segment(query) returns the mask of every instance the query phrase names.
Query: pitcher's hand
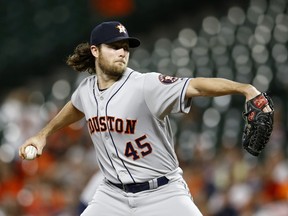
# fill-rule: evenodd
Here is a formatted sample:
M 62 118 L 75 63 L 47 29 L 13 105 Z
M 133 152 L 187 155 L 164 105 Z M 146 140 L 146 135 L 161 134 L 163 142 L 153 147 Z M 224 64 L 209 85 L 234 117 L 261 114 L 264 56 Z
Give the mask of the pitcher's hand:
M 40 135 L 36 135 L 26 140 L 19 148 L 19 156 L 23 159 L 25 159 L 25 148 L 30 145 L 31 145 L 37 148 L 37 156 L 43 155 L 42 154 L 43 149 L 46 144 L 46 137 Z

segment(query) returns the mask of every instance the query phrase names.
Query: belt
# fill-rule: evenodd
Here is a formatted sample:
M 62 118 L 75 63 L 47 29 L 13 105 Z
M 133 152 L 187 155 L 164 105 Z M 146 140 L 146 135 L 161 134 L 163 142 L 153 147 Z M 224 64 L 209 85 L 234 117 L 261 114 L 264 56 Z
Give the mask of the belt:
M 135 193 L 136 193 L 147 190 L 154 189 L 167 184 L 169 181 L 169 179 L 164 176 L 146 182 L 140 183 L 122 184 L 116 184 L 108 180 L 110 184 L 111 184 L 121 189 L 126 192 Z

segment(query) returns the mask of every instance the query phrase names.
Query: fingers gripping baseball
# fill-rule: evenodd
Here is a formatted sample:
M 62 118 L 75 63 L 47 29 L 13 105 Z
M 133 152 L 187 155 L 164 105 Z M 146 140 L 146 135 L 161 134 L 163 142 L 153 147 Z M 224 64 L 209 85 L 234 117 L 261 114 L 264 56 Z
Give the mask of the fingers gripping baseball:
M 265 93 L 261 93 L 255 97 L 245 103 L 245 111 L 243 112 L 243 116 L 246 122 L 245 123 L 243 135 L 242 140 L 242 144 L 244 148 L 251 154 L 257 157 L 265 147 L 269 140 L 273 129 L 273 125 L 274 111 L 272 99 Z
M 28 159 L 30 160 L 35 158 L 38 156 L 42 155 L 42 152 L 44 147 L 46 143 L 46 139 L 39 136 L 34 136 L 36 137 L 32 137 L 25 141 L 25 143 L 19 147 L 19 156 L 23 159 Z M 32 148 L 35 147 L 36 149 Z

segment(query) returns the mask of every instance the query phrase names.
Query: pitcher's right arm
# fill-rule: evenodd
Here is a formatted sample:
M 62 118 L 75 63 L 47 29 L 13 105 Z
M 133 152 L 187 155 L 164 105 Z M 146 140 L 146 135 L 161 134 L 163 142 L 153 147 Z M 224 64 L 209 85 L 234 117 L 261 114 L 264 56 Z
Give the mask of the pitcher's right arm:
M 63 128 L 77 121 L 78 121 L 84 117 L 83 113 L 73 106 L 73 105 L 70 100 L 52 120 L 40 131 L 34 136 L 26 140 L 19 148 L 19 156 L 24 159 L 25 157 L 25 147 L 29 145 L 34 145 L 37 149 L 37 155 L 41 155 L 44 147 L 46 144 L 46 140 L 48 136 L 53 134 Z

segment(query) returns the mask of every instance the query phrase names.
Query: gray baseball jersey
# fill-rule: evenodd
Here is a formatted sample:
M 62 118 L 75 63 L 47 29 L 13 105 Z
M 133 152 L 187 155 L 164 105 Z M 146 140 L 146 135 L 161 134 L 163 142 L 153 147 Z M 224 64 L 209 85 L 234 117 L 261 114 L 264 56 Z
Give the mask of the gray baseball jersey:
M 182 112 L 187 113 L 190 109 L 190 101 L 185 99 L 185 93 L 189 82 L 189 78 L 177 78 L 163 75 L 159 73 L 140 73 L 129 68 L 127 68 L 122 77 L 109 88 L 101 92 L 97 86 L 97 75 L 89 76 L 83 80 L 73 94 L 71 100 L 73 105 L 78 109 L 84 113 L 89 131 L 96 150 L 96 156 L 98 160 L 100 168 L 107 179 L 112 182 L 125 184 L 143 182 L 168 174 L 173 175 L 173 172 L 181 172 L 174 149 L 173 135 L 171 129 L 169 121 L 168 114 Z

